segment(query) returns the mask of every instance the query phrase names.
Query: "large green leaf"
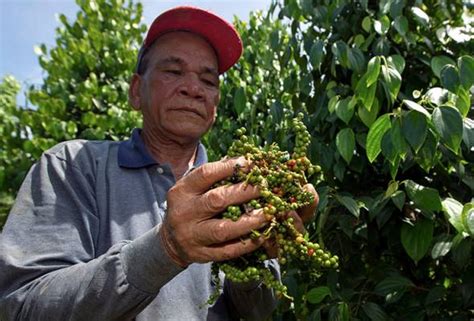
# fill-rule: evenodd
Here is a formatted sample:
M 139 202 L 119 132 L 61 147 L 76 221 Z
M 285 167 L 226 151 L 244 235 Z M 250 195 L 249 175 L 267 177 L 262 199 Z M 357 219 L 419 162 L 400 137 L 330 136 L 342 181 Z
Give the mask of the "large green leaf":
M 458 65 L 459 69 L 460 81 L 463 87 L 467 90 L 469 90 L 474 84 L 474 58 L 471 56 L 463 56 L 459 58 L 458 59 Z
M 385 158 L 389 160 L 391 164 L 393 164 L 397 161 L 398 157 L 398 154 L 393 141 L 392 136 L 392 132 L 393 126 L 383 137 L 381 143 L 381 148 L 382 154 Z
M 321 65 L 324 55 L 324 47 L 325 45 L 323 41 L 318 39 L 314 43 L 311 48 L 310 53 L 310 62 L 314 69 L 319 70 L 320 70 Z
M 335 107 L 336 115 L 347 124 L 349 123 L 354 113 L 354 107 L 355 99 L 352 99 L 352 97 L 347 97 L 337 102 Z
M 413 282 L 409 279 L 398 275 L 396 276 L 389 276 L 377 284 L 374 290 L 376 294 L 380 295 L 385 296 L 396 293 L 404 292 L 410 287 L 414 286 Z
M 355 138 L 353 130 L 350 128 L 344 128 L 337 134 L 336 139 L 336 145 L 338 149 L 339 152 L 346 162 L 349 164 L 354 154 L 355 144 Z
M 454 152 L 457 153 L 462 139 L 463 133 L 463 122 L 462 117 L 457 109 L 449 106 L 441 106 L 436 108 L 433 112 L 433 123 L 437 131 L 440 135 L 442 140 L 446 146 Z
M 236 91 L 235 93 L 234 100 L 234 108 L 238 116 L 239 115 L 240 116 L 244 111 L 246 107 L 246 98 L 245 91 L 243 87 L 239 87 Z
M 439 239 L 433 246 L 431 253 L 432 258 L 435 259 L 442 257 L 449 253 L 453 243 L 452 241 L 452 237 L 445 235 L 445 236 Z
M 388 318 L 388 316 L 383 310 L 380 306 L 375 303 L 371 302 L 368 302 L 362 306 L 363 309 L 366 315 L 373 321 L 386 321 Z
M 456 65 L 455 61 L 449 57 L 442 55 L 440 56 L 436 56 L 431 59 L 431 68 L 434 74 L 439 78 L 441 77 L 441 70 L 447 65 L 452 65 L 452 66 Z
M 403 103 L 409 107 L 411 109 L 419 112 L 430 118 L 431 116 L 427 110 L 423 107 L 417 103 L 410 100 L 405 100 L 407 99 L 403 100 Z
M 375 97 L 372 107 L 369 109 L 367 108 L 363 105 L 359 105 L 358 110 L 358 115 L 362 122 L 369 128 L 371 127 L 371 126 L 377 118 L 378 114 L 380 110 L 380 104 L 379 104 L 377 99 Z
M 438 190 L 420 185 L 411 180 L 404 181 L 406 192 L 410 199 L 414 202 L 416 206 L 425 211 L 431 212 L 432 211 L 440 211 L 442 208 L 441 199 L 440 199 Z
M 389 96 L 389 100 L 393 103 L 396 99 L 398 95 L 401 85 L 401 76 L 399 72 L 394 68 L 393 68 L 389 65 L 382 65 L 381 68 L 383 78 L 385 86 L 388 91 Z
M 467 148 L 467 149 L 472 151 L 474 148 L 474 120 L 473 120 L 469 118 L 465 118 L 463 121 L 463 141 Z
M 432 130 L 428 128 L 426 139 L 418 153 L 416 159 L 418 164 L 427 172 L 437 163 L 439 157 L 439 153 L 437 148 L 438 142 L 436 137 Z
M 462 213 L 462 222 L 467 233 L 474 237 L 474 202 L 469 202 L 471 203 L 467 203 L 463 206 Z
M 369 161 L 372 162 L 376 159 L 378 155 L 381 151 L 381 142 L 383 137 L 387 131 L 391 128 L 390 115 L 388 114 L 384 114 L 377 119 L 374 124 L 370 127 L 367 138 L 366 149 L 367 156 Z
M 358 218 L 360 214 L 360 210 L 358 205 L 356 201 L 351 197 L 347 196 L 336 195 L 336 198 L 340 204 L 341 204 L 348 209 L 351 214 Z
M 416 111 L 412 110 L 405 114 L 402 120 L 402 132 L 405 138 L 416 153 L 420 149 L 424 142 L 427 134 L 427 127 L 428 125 L 426 117 L 422 114 Z
M 390 129 L 390 134 L 393 145 L 395 150 L 400 158 L 404 159 L 407 153 L 409 148 L 404 137 L 402 133 L 402 129 L 401 120 L 398 118 L 393 121 L 391 131 Z
M 331 292 L 329 288 L 325 286 L 322 286 L 310 289 L 306 295 L 307 301 L 313 304 L 318 304 L 323 301 L 325 297 L 330 296 L 331 296 Z
M 387 62 L 389 67 L 396 70 L 401 75 L 403 72 L 405 68 L 405 59 L 400 55 L 392 55 L 387 58 Z
M 433 221 L 426 219 L 420 219 L 415 222 L 414 226 L 403 222 L 401 229 L 401 241 L 404 248 L 408 255 L 411 257 L 413 261 L 417 262 L 424 257 L 430 247 L 433 236 L 434 226 Z
M 458 232 L 458 233 L 462 233 L 465 232 L 465 228 L 463 224 L 462 215 L 463 206 L 460 202 L 455 199 L 451 198 L 447 198 L 443 200 L 442 205 L 443 210 L 448 220 L 451 224 Z
M 441 72 L 440 77 L 442 86 L 447 89 L 454 93 L 456 93 L 460 84 L 460 79 L 458 71 L 456 67 L 452 65 L 447 65 L 441 69 Z
M 376 56 L 369 60 L 367 67 L 366 78 L 366 86 L 368 87 L 370 86 L 377 81 L 380 71 L 380 56 Z

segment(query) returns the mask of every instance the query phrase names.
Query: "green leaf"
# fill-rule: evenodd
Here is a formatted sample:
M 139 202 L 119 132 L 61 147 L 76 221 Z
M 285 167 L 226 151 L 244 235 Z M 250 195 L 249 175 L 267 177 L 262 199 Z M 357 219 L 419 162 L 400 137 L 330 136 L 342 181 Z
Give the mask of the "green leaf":
M 435 259 L 442 257 L 449 253 L 453 243 L 450 236 L 446 235 L 444 235 L 441 239 L 436 242 L 433 247 L 431 253 L 432 258 Z
M 362 22 L 362 28 L 368 33 L 370 32 L 372 23 L 371 20 L 370 16 L 366 16 L 366 18 L 365 16 Z
M 368 87 L 364 84 L 366 84 L 367 75 L 365 74 L 359 81 L 356 88 L 357 97 L 360 99 L 363 105 L 367 110 L 371 110 L 371 109 L 373 105 L 376 93 L 377 86 L 376 82 L 372 84 Z
M 381 144 L 381 149 L 383 156 L 393 164 L 395 163 L 398 157 L 398 154 L 393 143 L 391 132 L 392 127 L 384 136 L 382 139 Z
M 474 202 L 469 202 L 471 203 L 467 203 L 463 206 L 462 213 L 462 221 L 464 228 L 467 232 L 469 234 L 474 237 Z
M 324 300 L 326 296 L 331 296 L 331 293 L 329 288 L 325 286 L 321 286 L 314 288 L 310 289 L 306 295 L 307 300 L 311 303 L 314 304 L 318 304 Z
M 405 197 L 405 192 L 404 192 L 400 190 L 398 191 L 396 191 L 391 197 L 392 201 L 399 210 L 402 211 L 405 201 L 406 195 Z
M 411 10 L 414 15 L 415 19 L 421 24 L 426 27 L 428 27 L 430 22 L 430 19 L 428 15 L 420 8 L 416 7 L 412 7 Z
M 323 41 L 318 39 L 315 42 L 312 46 L 310 52 L 310 62 L 314 69 L 319 70 L 320 70 L 321 64 L 323 60 L 324 54 L 324 43 Z
M 454 152 L 457 153 L 463 136 L 463 121 L 461 116 L 457 109 L 449 106 L 441 106 L 436 108 L 433 112 L 433 123 L 436 130 L 440 135 L 443 142 L 446 146 Z
M 396 70 L 400 75 L 403 73 L 405 66 L 405 60 L 402 56 L 398 55 L 392 55 L 387 58 L 387 62 L 389 67 Z
M 391 128 L 390 116 L 389 114 L 385 114 L 380 116 L 370 128 L 368 133 L 366 147 L 366 151 L 369 162 L 373 162 L 377 157 L 381 151 L 381 142 L 383 137 L 387 131 Z
M 427 211 L 440 211 L 442 208 L 441 199 L 440 199 L 438 190 L 420 185 L 411 180 L 404 181 L 406 191 L 410 199 L 421 209 Z
M 351 103 L 352 97 L 347 97 L 337 102 L 335 107 L 336 113 L 337 116 L 347 124 L 348 124 L 352 117 L 354 113 L 354 105 Z
M 360 214 L 360 210 L 358 205 L 356 201 L 351 197 L 346 196 L 336 195 L 336 198 L 340 204 L 341 204 L 349 210 L 349 212 L 357 218 L 358 218 Z
M 437 302 L 443 299 L 445 296 L 447 292 L 446 288 L 443 286 L 435 286 L 429 291 L 425 299 L 425 300 L 424 304 L 427 305 Z
M 380 20 L 375 20 L 374 23 L 374 29 L 377 33 L 381 35 L 385 35 L 388 31 L 390 27 L 390 20 L 388 16 L 385 15 L 381 17 Z
M 441 77 L 441 71 L 446 65 L 450 65 L 455 66 L 456 64 L 454 60 L 449 57 L 442 55 L 441 56 L 437 56 L 432 58 L 431 61 L 431 68 L 434 74 L 439 78 Z
M 455 106 L 459 111 L 462 116 L 465 117 L 468 115 L 471 105 L 471 96 L 469 91 L 464 89 L 465 88 L 458 88 L 457 97 Z
M 405 138 L 416 153 L 421 147 L 426 139 L 428 123 L 426 117 L 422 114 L 414 110 L 412 110 L 405 114 L 402 120 L 402 132 Z
M 331 98 L 328 103 L 328 110 L 331 114 L 332 113 L 335 111 L 337 103 L 339 102 L 340 97 L 341 96 L 337 95 Z
M 363 309 L 366 315 L 373 321 L 384 321 L 388 320 L 388 316 L 383 310 L 380 306 L 375 303 L 371 302 L 368 302 L 362 306 Z
M 408 146 L 403 135 L 402 134 L 402 129 L 399 117 L 393 121 L 391 131 L 390 129 L 390 134 L 393 145 L 395 150 L 400 158 L 404 159 L 408 151 Z
M 468 150 L 473 151 L 474 149 L 474 120 L 473 120 L 469 118 L 464 118 L 463 123 L 463 141 L 466 146 Z
M 429 102 L 438 106 L 445 104 L 449 99 L 450 92 L 447 90 L 443 88 L 439 87 L 434 87 L 430 89 L 429 89 L 423 97 L 423 99 L 428 101 Z
M 357 47 L 351 48 L 347 47 L 348 53 L 347 53 L 349 65 L 349 67 L 357 73 L 362 73 L 365 67 L 365 63 L 366 63 L 365 57 L 361 50 Z
M 458 64 L 460 79 L 460 81 L 463 87 L 467 90 L 469 90 L 474 84 L 474 58 L 466 55 L 459 58 L 458 59 Z
M 448 220 L 451 224 L 458 232 L 459 233 L 465 232 L 465 229 L 462 220 L 462 214 L 463 206 L 460 202 L 455 199 L 451 198 L 447 198 L 442 201 L 442 208 Z
M 396 292 L 405 292 L 408 288 L 413 286 L 413 283 L 407 278 L 400 276 L 389 276 L 377 284 L 374 290 L 377 294 L 384 296 L 390 295 Z
M 338 306 L 338 316 L 337 320 L 340 321 L 349 321 L 350 319 L 350 312 L 347 303 L 343 302 L 340 302 Z
M 408 19 L 404 16 L 398 16 L 394 21 L 394 26 L 398 33 L 403 36 L 407 33 L 408 29 Z
M 391 181 L 388 186 L 386 191 L 385 192 L 384 197 L 386 198 L 391 197 L 394 193 L 398 191 L 399 185 L 398 181 Z
M 270 108 L 270 113 L 275 123 L 280 123 L 283 119 L 284 112 L 282 103 L 278 101 L 274 101 L 276 102 L 273 102 Z
M 380 71 L 380 56 L 376 56 L 369 60 L 367 68 L 366 77 L 366 87 L 370 86 L 377 81 Z
M 415 110 L 423 114 L 429 118 L 431 117 L 431 116 L 427 110 L 425 108 L 418 104 L 410 100 L 405 100 L 407 99 L 403 100 L 403 103 L 409 107 L 410 109 Z
M 445 65 L 441 70 L 440 77 L 442 86 L 450 91 L 454 93 L 456 93 L 460 84 L 460 80 L 458 71 L 456 67 L 452 65 Z
M 380 110 L 380 106 L 377 99 L 375 99 L 371 108 L 367 108 L 363 105 L 359 105 L 358 110 L 358 115 L 362 122 L 369 128 L 374 122 L 377 118 L 378 114 Z
M 336 139 L 336 145 L 339 152 L 346 162 L 349 164 L 354 154 L 355 144 L 355 136 L 353 130 L 350 128 L 346 128 L 344 129 L 343 129 L 337 134 Z
M 236 91 L 234 97 L 234 108 L 238 116 L 240 116 L 244 111 L 246 107 L 246 98 L 245 91 L 243 87 L 239 87 Z
M 432 221 L 427 219 L 420 219 L 413 226 L 407 223 L 403 223 L 401 229 L 401 241 L 404 248 L 407 253 L 412 259 L 413 261 L 417 262 L 424 257 L 430 247 L 433 236 L 434 226 Z
M 435 134 L 429 129 L 424 143 L 423 145 L 417 154 L 417 158 L 416 159 L 418 163 L 427 173 L 438 161 L 437 145 L 438 143 Z
M 390 67 L 391 66 L 382 65 L 381 67 L 383 79 L 385 84 L 388 91 L 388 97 L 391 103 L 393 103 L 396 99 L 398 95 L 401 85 L 401 76 L 399 72 L 394 68 Z

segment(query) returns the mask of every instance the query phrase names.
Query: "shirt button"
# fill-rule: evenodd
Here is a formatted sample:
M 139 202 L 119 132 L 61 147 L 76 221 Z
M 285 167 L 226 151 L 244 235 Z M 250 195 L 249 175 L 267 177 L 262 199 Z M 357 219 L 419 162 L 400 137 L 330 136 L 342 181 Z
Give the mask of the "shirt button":
M 160 167 L 157 168 L 157 173 L 159 174 L 163 174 L 164 172 L 164 170 Z

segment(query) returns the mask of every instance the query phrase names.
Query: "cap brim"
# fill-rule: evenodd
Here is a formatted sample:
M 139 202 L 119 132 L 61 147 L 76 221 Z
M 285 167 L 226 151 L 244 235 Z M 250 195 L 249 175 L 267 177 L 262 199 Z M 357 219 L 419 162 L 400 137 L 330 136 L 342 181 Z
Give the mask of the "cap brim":
M 223 73 L 235 64 L 241 56 L 243 48 L 241 39 L 234 26 L 218 16 L 208 11 L 199 8 L 187 6 L 180 6 L 167 11 L 156 18 L 150 27 L 146 37 L 141 51 L 147 48 L 160 36 L 166 33 L 174 31 L 188 31 L 199 35 L 206 39 L 214 49 L 216 53 L 218 61 L 218 69 L 219 73 Z

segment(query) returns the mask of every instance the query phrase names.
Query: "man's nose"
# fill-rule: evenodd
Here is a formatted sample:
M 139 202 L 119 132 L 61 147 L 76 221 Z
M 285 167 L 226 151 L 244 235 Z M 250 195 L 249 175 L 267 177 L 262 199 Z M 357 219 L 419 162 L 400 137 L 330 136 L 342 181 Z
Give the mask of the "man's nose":
M 197 74 L 192 72 L 187 72 L 189 73 L 186 73 L 179 88 L 179 93 L 184 96 L 192 98 L 203 99 L 204 97 L 204 92 L 203 85 L 200 80 L 198 75 Z

